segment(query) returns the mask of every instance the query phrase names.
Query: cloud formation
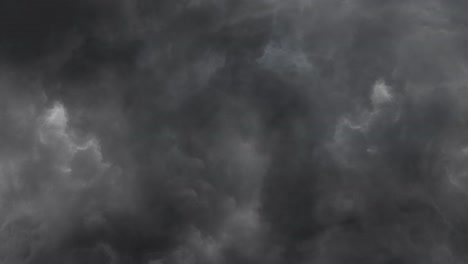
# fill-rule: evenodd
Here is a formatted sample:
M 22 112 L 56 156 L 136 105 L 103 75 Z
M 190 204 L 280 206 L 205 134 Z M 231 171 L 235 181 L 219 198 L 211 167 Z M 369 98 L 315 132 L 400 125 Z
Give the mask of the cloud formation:
M 47 1 L 3 0 L 0 4 L 0 182 L 0 262 L 9 264 L 76 263 L 102 264 L 297 263 L 337 264 L 342 263 L 466 263 L 468 256 L 464 247 L 468 242 L 467 157 L 466 59 L 466 3 L 456 0 L 414 0 L 406 1 L 350 0 L 237 1 L 185 0 L 178 1 L 120 0 Z

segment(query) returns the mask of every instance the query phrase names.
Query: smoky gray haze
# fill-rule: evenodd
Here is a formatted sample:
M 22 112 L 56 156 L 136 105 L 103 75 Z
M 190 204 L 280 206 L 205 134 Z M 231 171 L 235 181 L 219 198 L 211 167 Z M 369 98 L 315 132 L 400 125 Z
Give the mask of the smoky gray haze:
M 468 2 L 459 0 L 55 0 L 0 0 L 0 264 L 419 264 L 468 264 L 468 17 Z

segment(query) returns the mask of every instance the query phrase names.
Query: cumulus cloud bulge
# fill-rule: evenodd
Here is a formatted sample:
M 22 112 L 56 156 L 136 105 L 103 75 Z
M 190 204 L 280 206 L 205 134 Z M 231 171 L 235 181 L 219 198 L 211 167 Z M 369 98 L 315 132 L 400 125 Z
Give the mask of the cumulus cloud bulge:
M 459 0 L 47 0 L 0 0 L 0 264 L 426 264 L 468 264 L 468 47 L 468 2 Z

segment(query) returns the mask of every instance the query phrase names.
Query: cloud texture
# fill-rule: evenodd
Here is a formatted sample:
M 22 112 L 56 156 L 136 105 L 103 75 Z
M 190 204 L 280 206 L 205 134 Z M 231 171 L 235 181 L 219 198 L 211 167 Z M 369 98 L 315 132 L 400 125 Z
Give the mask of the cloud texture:
M 174 0 L 76 0 L 1 0 L 0 11 L 0 262 L 10 264 L 247 264 L 252 263 L 381 264 L 423 263 L 428 264 L 458 264 L 468 262 L 468 161 L 467 18 L 468 5 L 460 0 L 288 0 Z

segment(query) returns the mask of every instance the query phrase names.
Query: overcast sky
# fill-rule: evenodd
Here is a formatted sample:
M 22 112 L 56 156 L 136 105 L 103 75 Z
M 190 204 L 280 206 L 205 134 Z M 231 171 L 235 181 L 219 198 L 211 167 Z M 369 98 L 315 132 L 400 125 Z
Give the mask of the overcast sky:
M 0 263 L 11 264 L 433 264 L 459 264 L 468 263 L 468 3 L 464 0 L 19 0 L 0 0 Z

